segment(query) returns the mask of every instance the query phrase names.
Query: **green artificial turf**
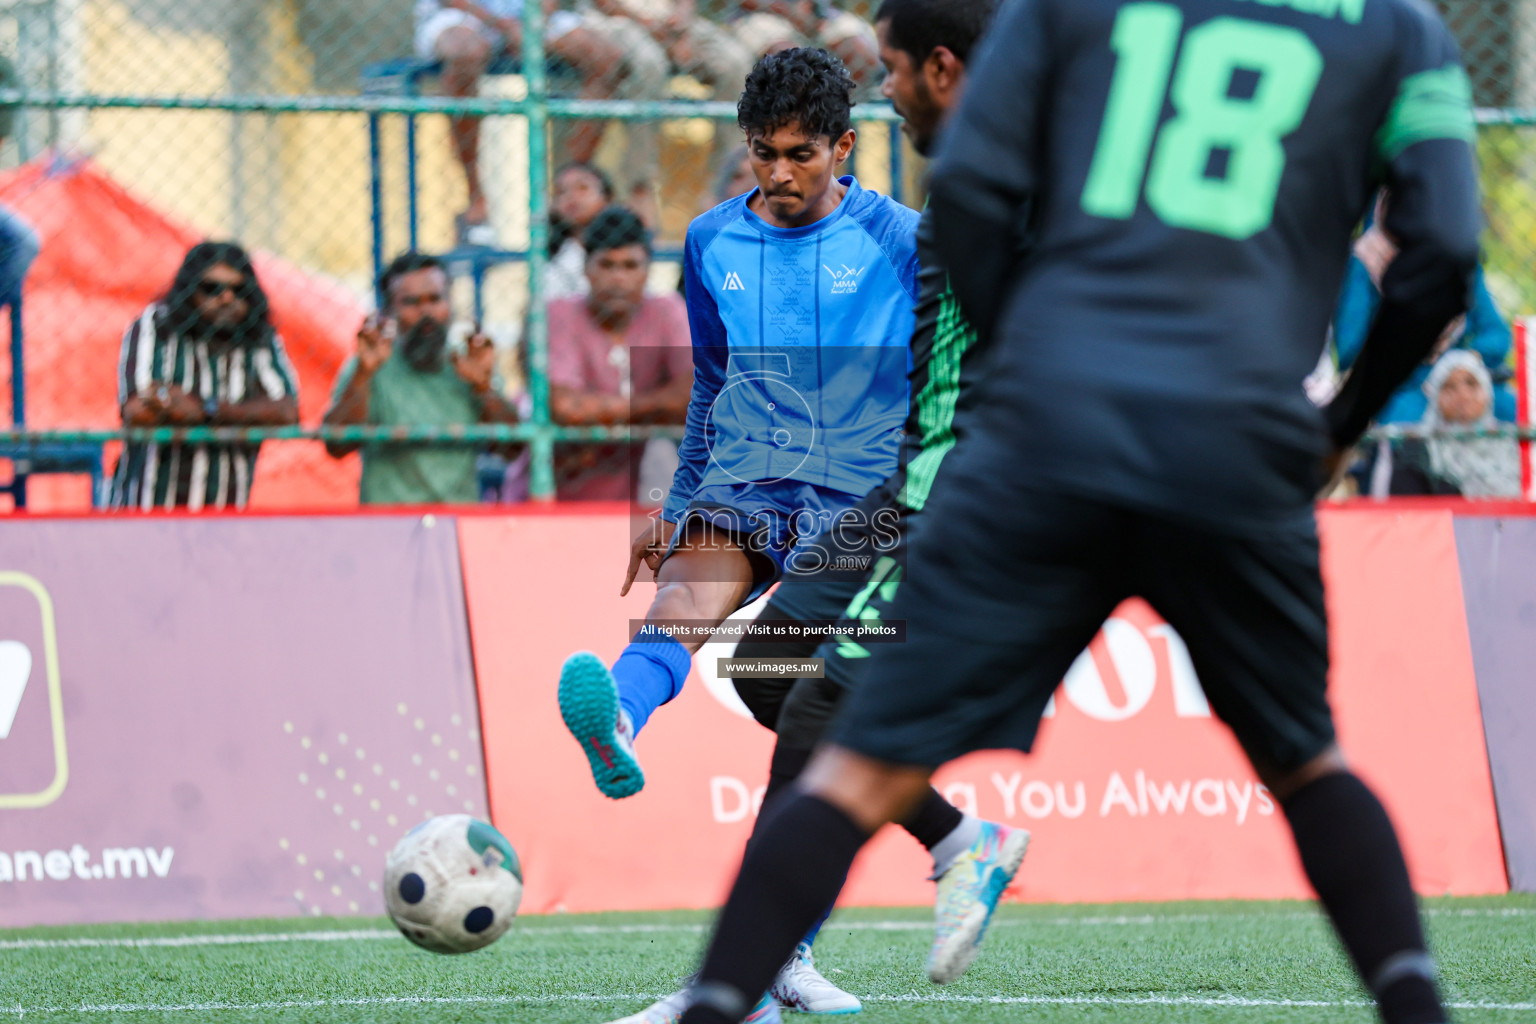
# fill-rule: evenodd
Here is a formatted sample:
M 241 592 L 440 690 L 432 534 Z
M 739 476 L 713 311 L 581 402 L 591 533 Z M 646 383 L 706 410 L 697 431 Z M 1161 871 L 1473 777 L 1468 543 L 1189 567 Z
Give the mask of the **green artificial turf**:
M 376 917 L 0 930 L 0 1021 L 251 1022 L 516 1022 L 520 1024 L 595 1024 L 631 1013 L 670 990 L 691 967 L 705 935 L 706 914 L 680 913 L 524 917 L 494 947 L 463 957 L 440 957 L 418 951 Z M 924 910 L 843 910 L 829 923 L 817 945 L 818 964 L 834 980 L 866 1000 L 861 1022 L 1200 1022 L 1368 1022 L 1375 1018 L 1324 922 L 1308 904 L 1233 902 L 1075 906 L 1008 905 L 1001 909 L 981 958 L 961 982 L 937 989 L 922 974 L 929 930 Z M 1427 900 L 1431 938 L 1457 1021 L 1536 1022 L 1536 897 Z

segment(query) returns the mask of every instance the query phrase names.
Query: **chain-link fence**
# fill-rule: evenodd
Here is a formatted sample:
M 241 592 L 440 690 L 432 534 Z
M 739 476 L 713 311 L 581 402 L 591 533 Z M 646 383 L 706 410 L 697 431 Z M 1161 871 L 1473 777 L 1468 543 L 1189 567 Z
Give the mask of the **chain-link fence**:
M 761 53 L 811 42 L 843 57 L 859 88 L 852 172 L 866 185 L 919 206 L 922 168 L 878 94 L 880 72 L 868 0 L 560 0 L 526 7 L 514 0 L 0 0 L 0 44 L 9 114 L 1 122 L 0 236 L 14 273 L 33 238 L 41 245 L 21 291 L 19 326 L 0 355 L 0 374 L 20 382 L 1 456 L 27 471 L 33 507 L 178 503 L 337 508 L 365 500 L 507 500 L 547 496 L 645 498 L 668 473 L 668 443 L 679 423 L 670 348 L 688 343 L 676 294 L 680 245 L 689 219 L 743 186 L 734 104 L 746 71 Z M 1536 160 L 1536 0 L 1441 2 L 1464 48 L 1484 123 L 1480 144 L 1488 203 L 1487 284 L 1508 318 L 1535 307 Z M 631 208 L 650 230 L 649 296 L 627 313 L 644 327 L 620 356 L 611 331 L 575 309 L 590 286 L 582 239 L 609 202 Z M 450 287 L 438 306 L 413 293 L 408 311 L 377 289 L 379 274 L 406 249 L 441 255 Z M 363 319 L 382 302 L 375 347 L 417 356 L 437 382 L 426 390 L 389 386 L 390 370 L 352 366 Z M 214 446 L 168 442 L 176 427 L 223 430 Z M 249 268 L 230 250 L 188 255 L 204 239 L 231 239 L 254 258 Z M 364 409 L 346 403 L 360 368 L 376 399 Z M 247 429 L 295 438 L 266 442 L 256 471 Z M 163 431 L 121 447 L 126 425 Z M 367 472 L 346 452 L 365 440 Z

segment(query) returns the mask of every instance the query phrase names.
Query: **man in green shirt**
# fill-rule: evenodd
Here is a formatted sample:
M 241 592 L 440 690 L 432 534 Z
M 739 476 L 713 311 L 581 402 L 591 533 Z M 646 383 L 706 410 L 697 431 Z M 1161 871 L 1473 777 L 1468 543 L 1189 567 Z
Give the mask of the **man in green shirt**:
M 517 422 L 517 410 L 501 395 L 495 375 L 493 342 L 476 328 L 463 353 L 446 351 L 451 317 L 446 270 L 437 258 L 409 251 L 396 258 L 383 273 L 379 288 L 385 299 L 385 310 L 366 319 L 358 333 L 356 354 L 343 367 L 323 422 L 329 426 L 450 426 Z M 475 503 L 479 496 L 476 472 L 477 447 L 463 444 L 409 445 L 330 444 L 326 450 L 337 459 L 362 447 L 363 468 L 360 492 L 361 504 L 422 504 Z

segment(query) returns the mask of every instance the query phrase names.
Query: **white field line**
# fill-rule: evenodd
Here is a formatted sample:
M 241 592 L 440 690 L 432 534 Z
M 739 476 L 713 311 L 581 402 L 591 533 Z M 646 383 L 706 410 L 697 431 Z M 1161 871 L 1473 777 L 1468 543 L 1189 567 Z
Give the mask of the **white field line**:
M 323 930 L 270 933 L 208 933 L 177 936 L 0 940 L 0 951 L 18 951 L 81 948 L 146 948 L 386 940 L 398 937 L 397 931 L 380 929 Z M 1227 914 L 1068 916 L 1049 918 L 1011 918 L 994 921 L 992 928 L 1043 926 L 1076 927 L 1100 927 L 1285 920 L 1324 920 L 1319 912 L 1272 914 L 1238 912 Z M 532 939 L 541 935 L 612 935 L 668 933 L 697 934 L 707 930 L 703 923 L 546 926 L 526 925 L 509 931 L 508 939 Z M 920 920 L 834 922 L 827 925 L 829 931 L 865 931 L 898 932 L 931 930 L 931 922 Z M 1431 916 L 1495 918 L 1536 916 L 1536 908 L 1430 909 L 1425 912 Z
M 180 936 L 79 938 L 73 939 L 28 939 L 0 941 L 0 950 L 33 950 L 112 947 L 136 948 L 181 947 L 286 943 L 303 941 L 322 942 L 337 942 L 386 939 L 400 936 L 397 931 L 368 929 L 340 931 L 303 931 L 280 933 L 193 934 Z
M 80 1004 L 69 1006 L 0 1006 L 0 1015 L 23 1018 L 29 1015 L 92 1014 L 248 1012 L 362 1007 L 611 1003 L 644 1003 L 661 997 L 654 994 L 616 993 L 512 996 L 461 996 L 439 997 L 417 996 L 251 1002 Z M 937 993 L 862 997 L 866 1002 L 903 1004 L 1020 1005 L 1169 1006 L 1211 1008 L 1355 1008 L 1373 1005 L 1365 1000 L 1315 1000 L 1268 998 L 1175 996 L 1171 995 L 1124 996 L 1074 995 L 1048 996 L 967 996 Z M 1536 1002 L 1502 1003 L 1479 1001 L 1447 1004 L 1449 1009 L 1503 1012 L 1536 1012 Z

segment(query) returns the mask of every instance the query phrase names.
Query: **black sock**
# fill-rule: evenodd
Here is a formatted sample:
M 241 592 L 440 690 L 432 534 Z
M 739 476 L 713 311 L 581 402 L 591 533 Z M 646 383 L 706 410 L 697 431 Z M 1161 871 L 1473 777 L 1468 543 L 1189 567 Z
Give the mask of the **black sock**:
M 1368 788 L 1351 773 L 1335 773 L 1316 779 L 1289 797 L 1283 804 L 1307 875 L 1329 915 L 1341 941 L 1377 1002 L 1386 1024 L 1439 1024 L 1447 1020 L 1436 990 L 1417 905 L 1397 836 L 1384 808 Z
M 699 1002 L 685 1013 L 681 1024 L 736 1024 L 768 989 L 778 971 L 825 907 L 833 903 L 855 857 L 869 837 L 850 817 L 829 803 L 809 794 L 791 793 L 764 818 L 746 852 L 739 875 L 722 910 L 694 990 Z
M 769 777 L 762 806 L 759 813 L 760 821 L 775 801 L 776 797 L 798 778 L 808 763 L 813 752 L 813 748 L 788 745 L 781 737 L 776 744 L 771 759 Z
M 912 811 L 899 824 L 931 852 L 936 845 L 953 832 L 961 823 L 964 817 L 963 813 L 930 786 L 926 794 Z

